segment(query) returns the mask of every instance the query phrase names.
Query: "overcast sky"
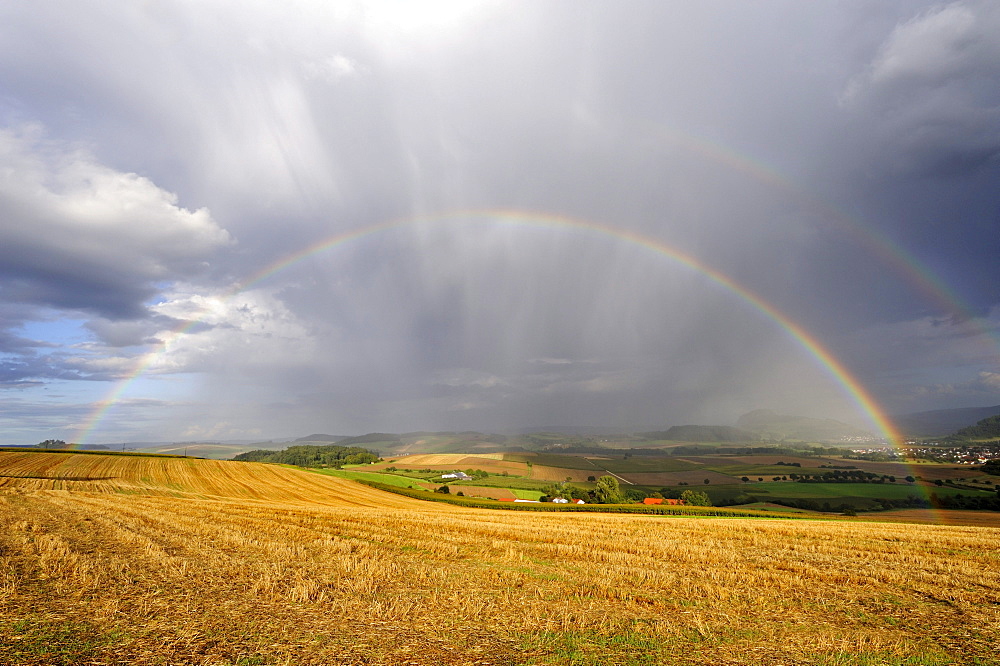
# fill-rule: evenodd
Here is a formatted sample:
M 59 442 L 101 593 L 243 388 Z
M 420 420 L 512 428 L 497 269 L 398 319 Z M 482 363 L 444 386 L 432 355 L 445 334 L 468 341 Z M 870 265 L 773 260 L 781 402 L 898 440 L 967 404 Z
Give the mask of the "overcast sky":
M 240 439 L 413 430 L 500 430 L 553 424 L 644 428 L 730 422 L 753 408 L 836 419 L 872 428 L 873 421 L 842 381 L 781 325 L 782 316 L 810 335 L 890 413 L 1000 404 L 1000 5 L 989 0 L 950 3 L 882 0 L 839 2 L 386 0 L 378 2 L 42 1 L 0 3 L 0 442 Z

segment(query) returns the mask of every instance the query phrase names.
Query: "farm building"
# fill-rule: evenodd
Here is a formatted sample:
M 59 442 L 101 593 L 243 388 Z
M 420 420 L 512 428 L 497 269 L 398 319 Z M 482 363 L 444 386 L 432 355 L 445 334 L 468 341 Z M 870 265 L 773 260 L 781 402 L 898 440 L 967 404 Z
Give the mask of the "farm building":
M 467 480 L 472 480 L 472 477 L 461 471 L 458 471 L 446 474 L 441 476 L 442 479 Z
M 673 505 L 683 505 L 685 502 L 681 499 L 657 498 L 648 497 L 643 500 L 643 504 L 650 505 L 658 505 L 662 504 Z

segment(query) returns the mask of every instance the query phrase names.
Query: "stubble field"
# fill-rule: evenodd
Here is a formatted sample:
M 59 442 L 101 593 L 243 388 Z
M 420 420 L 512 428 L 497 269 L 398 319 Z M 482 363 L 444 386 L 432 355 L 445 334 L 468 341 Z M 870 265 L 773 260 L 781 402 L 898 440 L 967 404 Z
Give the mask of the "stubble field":
M 1000 530 L 993 528 L 879 523 L 520 513 L 458 508 L 388 495 L 348 481 L 266 465 L 137 457 L 0 453 L 0 664 L 992 664 L 1000 647 Z

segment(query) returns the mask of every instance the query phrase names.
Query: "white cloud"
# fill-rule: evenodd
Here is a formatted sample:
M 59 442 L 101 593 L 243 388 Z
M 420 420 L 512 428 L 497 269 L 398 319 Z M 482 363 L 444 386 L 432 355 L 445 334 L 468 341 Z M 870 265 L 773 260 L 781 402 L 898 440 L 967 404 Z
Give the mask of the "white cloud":
M 883 45 L 864 77 L 856 82 L 860 86 L 865 79 L 870 86 L 888 85 L 896 81 L 911 79 L 929 83 L 940 84 L 975 67 L 976 56 L 996 49 L 996 34 L 990 35 L 971 8 L 959 3 L 933 9 L 897 27 Z
M 206 209 L 189 210 L 179 206 L 177 196 L 156 186 L 152 181 L 137 174 L 118 171 L 100 164 L 84 149 L 45 139 L 39 126 L 0 130 L 0 270 L 10 285 L 3 295 L 10 300 L 60 307 L 96 310 L 112 317 L 138 314 L 143 300 L 151 295 L 154 281 L 169 281 L 198 272 L 214 252 L 232 242 L 228 233 L 218 226 Z
M 995 372 L 983 371 L 978 374 L 977 383 L 985 388 L 1000 391 L 1000 372 Z
M 155 335 L 165 343 L 154 350 L 148 361 L 148 372 L 153 373 L 214 372 L 222 374 L 246 372 L 258 375 L 263 372 L 294 372 L 311 363 L 317 354 L 314 336 L 279 300 L 264 291 L 251 290 L 232 296 L 208 296 L 198 293 L 173 293 L 166 301 L 150 307 L 155 313 L 183 322 L 173 329 L 160 331 Z

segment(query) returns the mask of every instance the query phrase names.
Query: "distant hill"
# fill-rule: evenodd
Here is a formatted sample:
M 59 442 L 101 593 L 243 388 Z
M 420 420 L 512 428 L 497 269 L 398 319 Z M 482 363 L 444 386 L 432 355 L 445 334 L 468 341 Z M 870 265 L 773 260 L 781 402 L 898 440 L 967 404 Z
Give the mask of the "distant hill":
M 1000 415 L 996 415 L 978 421 L 975 425 L 965 427 L 960 429 L 953 435 L 948 438 L 950 440 L 961 440 L 984 441 L 1000 440 Z
M 751 441 L 755 438 L 751 432 L 730 426 L 714 425 L 684 425 L 682 426 L 674 426 L 665 431 L 654 431 L 640 434 L 645 438 L 651 440 L 662 440 L 700 442 L 726 442 Z
M 381 443 L 400 443 L 400 436 L 396 434 L 375 432 L 359 436 L 342 438 L 337 441 L 342 446 L 351 446 L 360 444 Z
M 248 444 L 238 444 L 219 442 L 179 442 L 140 446 L 127 445 L 118 449 L 143 453 L 148 453 L 206 458 L 224 460 L 252 449 L 284 447 L 285 445 L 268 442 Z
M 298 438 L 293 441 L 298 442 L 336 442 L 348 438 L 348 436 L 341 436 L 322 434 L 313 434 L 307 436 Z
M 523 435 L 547 433 L 566 435 L 587 436 L 592 437 L 625 434 L 632 431 L 627 429 L 602 427 L 598 426 L 546 426 L 542 427 L 525 428 L 509 431 L 513 434 L 518 435 Z
M 914 437 L 942 437 L 978 422 L 986 418 L 1000 414 L 1000 405 L 989 407 L 979 407 L 936 410 L 893 416 L 893 420 L 904 434 Z
M 845 438 L 871 435 L 871 433 L 837 420 L 779 414 L 773 411 L 764 409 L 753 411 L 743 415 L 737 421 L 737 427 L 752 432 L 757 439 L 772 440 L 793 440 L 827 442 L 835 442 Z

